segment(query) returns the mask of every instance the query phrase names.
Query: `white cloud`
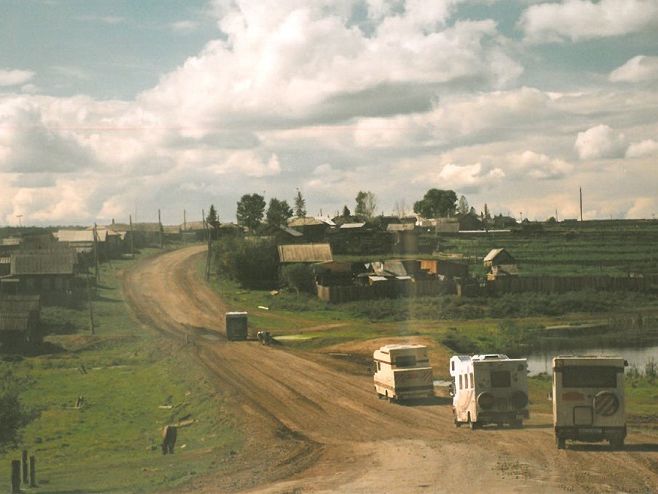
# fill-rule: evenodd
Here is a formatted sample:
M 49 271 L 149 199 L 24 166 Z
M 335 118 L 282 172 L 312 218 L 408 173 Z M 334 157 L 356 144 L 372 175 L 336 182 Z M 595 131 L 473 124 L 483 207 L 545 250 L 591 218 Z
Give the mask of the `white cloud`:
M 585 131 L 578 133 L 574 146 L 581 160 L 589 160 L 619 158 L 623 156 L 625 152 L 627 144 L 624 135 L 616 132 L 607 125 L 600 124 Z
M 658 142 L 652 139 L 647 139 L 640 142 L 631 143 L 626 152 L 626 158 L 638 158 L 654 156 L 658 156 Z
M 549 179 L 553 180 L 562 178 L 573 171 L 573 165 L 561 159 L 553 158 L 543 154 L 527 150 L 519 155 L 511 157 L 511 161 L 518 167 L 518 172 L 530 178 L 544 180 Z
M 587 0 L 564 0 L 559 3 L 543 3 L 528 7 L 523 13 L 518 24 L 523 31 L 527 40 L 531 42 L 552 42 L 567 40 L 577 41 L 612 36 L 618 36 L 635 32 L 654 30 L 658 25 L 658 0 L 602 0 L 598 2 Z
M 33 78 L 34 72 L 28 70 L 6 69 L 0 69 L 0 87 L 5 87 L 25 84 Z
M 655 218 L 658 211 L 658 199 L 655 197 L 638 197 L 633 202 L 631 206 L 626 213 L 626 218 L 630 219 L 651 218 Z
M 658 80 L 658 57 L 654 56 L 646 56 L 640 55 L 630 59 L 623 65 L 611 72 L 608 79 L 613 82 L 641 82 Z
M 194 31 L 199 27 L 199 23 L 195 21 L 187 20 L 181 20 L 183 21 L 178 21 L 171 24 L 170 25 L 171 30 L 177 33 L 185 34 L 190 33 Z
M 498 181 L 506 176 L 504 171 L 499 168 L 486 169 L 480 162 L 472 164 L 460 165 L 453 163 L 449 163 L 443 166 L 439 173 L 435 175 L 435 178 L 432 183 L 438 184 L 445 188 L 451 188 L 467 190 L 479 187 L 487 183 Z

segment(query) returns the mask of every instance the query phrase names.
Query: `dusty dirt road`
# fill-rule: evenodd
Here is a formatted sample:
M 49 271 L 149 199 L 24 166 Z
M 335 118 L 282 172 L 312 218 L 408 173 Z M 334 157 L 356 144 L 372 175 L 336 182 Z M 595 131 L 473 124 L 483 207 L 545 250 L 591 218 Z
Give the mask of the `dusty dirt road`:
M 605 445 L 578 445 L 566 450 L 556 450 L 549 415 L 533 417 L 522 430 L 481 430 L 455 429 L 447 399 L 414 406 L 400 406 L 376 399 L 370 377 L 350 371 L 349 364 L 321 355 L 262 346 L 254 342 L 227 342 L 223 336 L 223 314 L 226 310 L 220 298 L 203 283 L 194 265 L 206 248 L 194 246 L 143 260 L 124 277 L 125 297 L 141 322 L 184 341 L 186 336 L 221 392 L 229 392 L 248 433 L 248 442 L 229 474 L 199 480 L 188 490 L 198 492 L 238 491 L 272 493 L 342 492 L 351 493 L 385 492 L 390 493 L 456 492 L 468 487 L 473 492 L 658 492 L 658 437 L 630 432 L 625 451 L 608 451 Z

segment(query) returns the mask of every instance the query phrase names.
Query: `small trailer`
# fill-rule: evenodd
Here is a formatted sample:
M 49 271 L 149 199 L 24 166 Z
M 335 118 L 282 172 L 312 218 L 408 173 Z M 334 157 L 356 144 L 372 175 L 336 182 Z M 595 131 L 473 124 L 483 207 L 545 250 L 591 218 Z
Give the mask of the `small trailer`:
M 612 449 L 622 449 L 627 432 L 625 417 L 624 388 L 624 369 L 627 364 L 623 358 L 614 356 L 558 356 L 553 358 L 553 387 L 552 391 L 554 427 L 557 449 L 565 449 L 567 439 L 588 442 L 608 441 Z
M 231 341 L 246 340 L 248 336 L 248 312 L 226 312 L 225 319 L 226 335 L 228 340 Z
M 397 345 L 386 345 L 375 351 L 373 355 L 375 369 L 374 380 L 375 391 L 380 399 L 388 399 L 388 401 L 433 397 L 433 375 L 427 352 L 427 347 L 420 345 Z
M 527 359 L 511 359 L 501 353 L 469 356 L 453 356 L 450 360 L 450 374 L 453 378 L 451 393 L 453 397 L 453 408 L 454 422 L 457 427 L 466 423 L 472 430 L 484 424 L 510 425 L 514 427 L 522 427 L 523 419 L 529 417 L 528 404 Z

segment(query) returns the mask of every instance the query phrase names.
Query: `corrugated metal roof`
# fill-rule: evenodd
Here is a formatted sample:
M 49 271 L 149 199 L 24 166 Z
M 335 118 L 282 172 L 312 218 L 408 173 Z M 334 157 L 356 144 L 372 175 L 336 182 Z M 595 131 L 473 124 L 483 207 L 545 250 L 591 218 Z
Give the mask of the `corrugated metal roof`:
M 362 228 L 366 225 L 365 221 L 360 223 L 345 223 L 340 226 L 340 229 L 357 229 Z
M 18 252 L 11 255 L 10 275 L 34 275 L 57 274 L 73 274 L 75 262 L 75 252 L 69 249 L 63 250 L 40 251 L 31 253 Z
M 283 227 L 280 227 L 282 231 L 294 237 L 302 237 L 303 235 L 302 233 L 297 230 L 291 228 L 285 227 L 281 226 Z
M 304 263 L 329 261 L 333 260 L 330 246 L 327 242 L 322 244 L 308 244 L 282 245 L 278 246 L 279 258 L 281 263 L 290 263 L 297 262 Z

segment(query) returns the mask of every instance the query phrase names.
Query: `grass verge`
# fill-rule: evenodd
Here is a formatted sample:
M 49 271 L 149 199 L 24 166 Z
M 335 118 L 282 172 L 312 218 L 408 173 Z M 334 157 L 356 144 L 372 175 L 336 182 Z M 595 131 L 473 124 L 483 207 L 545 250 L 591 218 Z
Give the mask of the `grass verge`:
M 109 492 L 155 492 L 181 485 L 200 475 L 226 466 L 243 444 L 244 437 L 236 420 L 227 409 L 227 404 L 189 353 L 174 343 L 140 325 L 131 316 L 121 294 L 121 272 L 132 267 L 133 260 L 120 260 L 102 266 L 100 288 L 93 304 L 96 327 L 95 336 L 89 333 L 88 307 L 77 309 L 46 307 L 43 312 L 44 323 L 56 333 L 46 337 L 52 352 L 7 363 L 16 375 L 29 382 L 20 397 L 24 404 L 40 414 L 25 428 L 21 446 L 0 456 L 0 463 L 8 473 L 10 460 L 20 458 L 20 450 L 24 448 L 37 457 L 38 493 Z M 175 455 L 162 456 L 160 448 L 162 426 L 180 422 L 191 424 L 179 429 Z M 0 488 L 9 491 L 8 477 L 1 476 Z M 79 397 L 83 397 L 83 406 L 75 408 Z

